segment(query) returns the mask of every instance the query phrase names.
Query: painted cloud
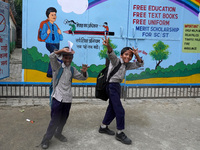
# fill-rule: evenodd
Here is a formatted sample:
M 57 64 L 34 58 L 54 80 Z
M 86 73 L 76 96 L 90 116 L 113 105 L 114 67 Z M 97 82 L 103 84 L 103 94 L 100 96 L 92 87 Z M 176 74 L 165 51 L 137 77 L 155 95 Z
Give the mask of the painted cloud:
M 87 10 L 88 6 L 88 0 L 57 0 L 59 5 L 62 7 L 62 11 L 68 13 L 73 12 L 77 14 L 82 14 Z

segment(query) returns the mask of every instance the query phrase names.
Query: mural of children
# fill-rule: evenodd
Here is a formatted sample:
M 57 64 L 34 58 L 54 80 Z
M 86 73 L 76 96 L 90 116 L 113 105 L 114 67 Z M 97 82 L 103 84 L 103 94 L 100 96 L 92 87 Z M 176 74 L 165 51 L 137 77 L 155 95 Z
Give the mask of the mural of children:
M 63 39 L 63 37 L 61 31 L 58 26 L 54 23 L 56 21 L 57 15 L 56 17 L 57 10 L 53 7 L 49 7 L 46 11 L 46 15 L 49 21 L 50 22 L 45 23 L 42 29 L 41 34 L 41 39 L 46 39 L 45 41 L 47 50 L 51 53 L 56 49 L 59 49 L 60 44 L 60 41 L 64 40 Z M 52 77 L 52 71 L 50 63 L 49 64 L 47 73 L 47 77 Z
M 74 34 L 74 32 L 76 29 L 75 23 L 76 24 L 74 21 L 75 20 L 72 20 L 68 21 L 67 18 L 64 22 L 64 23 L 69 25 L 70 27 L 71 25 L 70 31 L 71 29 L 73 36 Z
M 108 23 L 106 22 L 104 22 L 103 26 L 105 29 L 105 35 L 108 34 L 109 30 Z

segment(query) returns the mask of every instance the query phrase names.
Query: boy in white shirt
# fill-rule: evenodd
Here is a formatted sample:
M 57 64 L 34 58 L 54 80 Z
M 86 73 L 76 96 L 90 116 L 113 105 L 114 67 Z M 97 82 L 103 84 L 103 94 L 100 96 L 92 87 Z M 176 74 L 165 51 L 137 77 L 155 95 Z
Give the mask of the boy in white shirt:
M 123 80 L 126 73 L 126 70 L 130 70 L 135 69 L 140 67 L 144 64 L 142 59 L 140 58 L 138 54 L 138 50 L 133 48 L 128 47 L 124 47 L 121 51 L 120 59 L 116 56 L 113 50 L 109 44 L 109 39 L 105 35 L 105 39 L 103 39 L 103 45 L 107 46 L 108 51 L 107 52 L 110 62 L 107 77 L 110 73 L 121 61 L 121 65 L 118 71 L 110 78 L 109 82 L 106 87 L 106 91 L 109 98 L 109 104 L 107 108 L 105 116 L 99 129 L 99 133 L 104 133 L 110 135 L 115 135 L 115 132 L 109 129 L 108 126 L 113 120 L 115 118 L 116 118 L 117 130 L 115 138 L 125 144 L 130 144 L 132 143 L 131 139 L 128 138 L 123 131 L 125 128 L 125 113 L 124 109 L 120 100 L 120 93 L 121 89 L 120 84 Z M 137 60 L 137 62 L 130 62 L 133 56 L 133 54 L 134 54 Z
M 50 61 L 53 73 L 53 91 L 51 97 L 52 95 L 51 114 L 51 120 L 47 129 L 46 134 L 45 134 L 41 143 L 41 147 L 46 150 L 49 146 L 49 142 L 53 136 L 62 142 L 66 142 L 67 140 L 65 136 L 62 133 L 63 128 L 66 123 L 70 110 L 72 101 L 71 80 L 73 78 L 80 80 L 86 80 L 88 77 L 87 68 L 89 67 L 86 65 L 82 65 L 82 68 L 80 73 L 74 66 L 73 68 L 73 72 L 72 74 L 71 67 L 71 63 L 73 59 L 73 54 L 76 53 L 72 50 L 73 49 L 69 50 L 69 47 L 66 47 L 60 50 L 54 50 L 54 52 L 50 54 Z M 59 71 L 59 70 L 62 66 L 63 70 L 63 71 L 57 84 L 56 86 L 55 84 L 56 78 Z M 56 59 L 62 59 L 63 63 L 61 63 Z

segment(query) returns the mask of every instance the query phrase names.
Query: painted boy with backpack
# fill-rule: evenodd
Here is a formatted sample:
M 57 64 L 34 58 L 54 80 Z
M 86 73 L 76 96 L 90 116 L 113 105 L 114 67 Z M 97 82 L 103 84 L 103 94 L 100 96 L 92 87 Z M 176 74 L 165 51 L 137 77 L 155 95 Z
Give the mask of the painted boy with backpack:
M 72 78 L 80 80 L 86 80 L 88 77 L 87 68 L 89 67 L 86 65 L 82 65 L 82 68 L 80 73 L 76 68 L 71 66 L 71 63 L 73 59 L 73 55 L 75 52 L 71 49 L 70 51 L 69 47 L 66 47 L 60 50 L 56 50 L 50 54 L 50 62 L 52 67 L 53 75 L 53 91 L 51 95 L 52 99 L 51 110 L 51 120 L 41 143 L 41 147 L 46 150 L 49 146 L 49 143 L 53 136 L 62 142 L 66 142 L 67 140 L 65 136 L 62 133 L 63 128 L 68 118 L 71 106 L 72 101 L 72 97 L 71 84 Z M 55 83 L 57 79 L 60 72 L 60 68 L 62 68 L 62 72 L 59 78 L 57 83 Z M 58 61 L 58 59 L 62 59 L 62 63 Z
M 140 58 L 138 54 L 138 50 L 130 47 L 124 47 L 121 51 L 121 53 L 120 58 L 117 57 L 109 44 L 109 39 L 105 35 L 105 39 L 103 39 L 103 45 L 107 46 L 108 52 L 107 50 L 108 57 L 110 60 L 107 76 L 107 78 L 115 67 L 119 65 L 121 61 L 121 65 L 116 73 L 111 77 L 106 86 L 106 92 L 109 98 L 109 104 L 106 111 L 104 118 L 101 125 L 100 124 L 99 133 L 102 133 L 110 135 L 114 135 L 116 139 L 125 144 L 130 144 L 132 143 L 131 139 L 128 138 L 123 131 L 125 128 L 125 111 L 120 100 L 120 93 L 121 89 L 120 84 L 123 80 L 126 72 L 126 70 L 130 70 L 135 69 L 140 67 L 144 64 L 142 59 Z M 108 126 L 114 119 L 115 117 L 116 119 L 116 123 L 117 129 L 116 136 L 115 132 L 109 129 Z M 130 62 L 134 54 L 137 59 L 137 62 Z
M 55 50 L 53 49 L 59 49 L 60 43 L 63 39 L 63 37 L 60 28 L 54 22 L 56 21 L 57 15 L 56 17 L 57 10 L 53 7 L 49 7 L 46 11 L 46 13 L 47 19 L 41 22 L 40 27 L 38 33 L 38 40 L 42 42 L 45 42 L 47 50 L 51 53 Z M 50 63 L 49 64 L 47 73 L 47 77 L 52 77 L 52 71 Z

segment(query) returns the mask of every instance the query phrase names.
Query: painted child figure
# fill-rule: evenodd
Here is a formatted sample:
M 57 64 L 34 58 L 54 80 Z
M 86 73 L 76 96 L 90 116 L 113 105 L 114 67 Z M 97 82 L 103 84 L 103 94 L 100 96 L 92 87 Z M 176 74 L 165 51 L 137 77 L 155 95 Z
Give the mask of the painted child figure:
M 80 73 L 74 66 L 73 68 L 73 72 L 72 74 L 71 67 L 71 63 L 73 59 L 74 50 L 69 50 L 69 47 L 66 47 L 60 50 L 53 50 L 55 51 L 50 54 L 50 62 L 52 67 L 53 75 L 53 91 L 51 97 L 52 95 L 51 114 L 51 119 L 49 125 L 41 143 L 41 147 L 46 150 L 49 146 L 49 143 L 53 136 L 59 140 L 63 142 L 67 141 L 66 136 L 62 135 L 62 131 L 64 126 L 65 125 L 68 118 L 71 106 L 72 100 L 71 81 L 72 77 L 79 80 L 86 80 L 88 77 L 87 68 L 89 67 L 86 65 L 82 65 L 82 68 Z M 56 77 L 59 71 L 60 67 L 64 68 L 61 76 L 56 86 L 55 83 Z M 63 63 L 59 63 L 58 59 L 62 59 Z
M 57 17 L 57 11 L 54 7 L 50 7 L 46 10 L 46 14 L 48 21 L 48 22 L 44 24 L 43 29 L 42 27 L 41 37 L 43 40 L 46 39 L 45 41 L 47 50 L 51 53 L 55 50 L 53 49 L 59 49 L 60 45 L 60 41 L 64 40 L 63 39 L 63 37 L 60 29 L 54 22 L 56 21 Z M 52 70 L 50 62 L 49 64 L 47 73 L 47 77 L 51 77 L 52 79 Z
M 140 67 L 144 64 L 142 59 L 139 57 L 138 53 L 138 49 L 133 49 L 129 47 L 124 47 L 121 51 L 120 59 L 119 57 L 118 59 L 113 50 L 109 44 L 109 39 L 105 35 L 105 39 L 101 38 L 103 39 L 103 45 L 107 46 L 108 52 L 107 50 L 108 57 L 110 61 L 108 72 L 108 76 L 113 69 L 113 68 L 117 66 L 120 60 L 121 64 L 121 65 L 118 71 L 113 75 L 109 81 L 108 85 L 107 83 L 106 91 L 109 97 L 109 104 L 106 111 L 104 118 L 101 125 L 100 124 L 99 133 L 104 133 L 109 135 L 115 135 L 115 137 L 118 140 L 125 144 L 130 144 L 132 143 L 131 139 L 128 138 L 123 131 L 125 128 L 125 111 L 120 100 L 120 93 L 121 89 L 120 84 L 123 80 L 126 72 L 126 70 L 130 70 L 135 69 Z M 117 129 L 116 136 L 115 132 L 109 129 L 108 126 L 113 120 L 115 117 L 116 119 L 116 123 Z M 133 53 L 136 57 L 138 62 L 130 62 L 133 56 Z

